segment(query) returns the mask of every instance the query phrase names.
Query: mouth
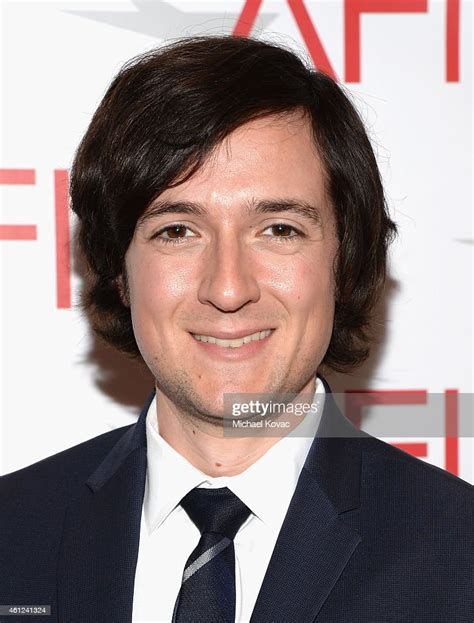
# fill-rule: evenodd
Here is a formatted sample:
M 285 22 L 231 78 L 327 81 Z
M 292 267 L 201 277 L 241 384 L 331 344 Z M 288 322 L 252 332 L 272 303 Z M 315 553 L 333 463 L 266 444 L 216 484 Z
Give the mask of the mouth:
M 231 339 L 229 338 L 222 339 L 215 336 L 190 333 L 196 345 L 208 354 L 212 356 L 223 357 L 227 359 L 239 359 L 243 357 L 249 357 L 262 351 L 271 338 L 275 330 L 274 328 L 269 328 L 236 338 Z
M 274 329 L 265 329 L 244 336 L 232 339 L 228 338 L 223 339 L 209 335 L 202 335 L 191 333 L 194 338 L 202 343 L 215 344 L 218 346 L 225 348 L 239 348 L 249 343 L 263 340 L 271 335 Z

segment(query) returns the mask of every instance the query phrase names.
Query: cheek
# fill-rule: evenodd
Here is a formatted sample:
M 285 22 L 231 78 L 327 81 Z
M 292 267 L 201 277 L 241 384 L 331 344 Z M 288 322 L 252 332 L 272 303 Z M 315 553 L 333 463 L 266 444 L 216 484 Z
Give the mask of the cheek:
M 335 306 L 335 281 L 331 259 L 332 255 L 321 255 L 301 265 L 298 272 L 294 275 L 295 279 L 291 295 L 288 299 L 291 303 L 291 309 L 294 313 L 295 319 L 300 319 L 303 332 L 302 338 L 306 344 L 317 345 L 318 349 L 325 352 L 329 344 L 333 329 Z
M 287 261 L 283 263 L 279 262 L 278 270 L 269 270 L 269 282 L 274 290 L 279 292 L 286 298 L 293 308 L 297 308 L 309 310 L 316 308 L 329 308 L 333 306 L 335 280 L 332 267 L 331 258 L 323 254 L 301 257 L 295 262 Z
M 154 259 L 135 264 L 129 272 L 129 282 L 130 300 L 132 308 L 138 309 L 141 313 L 147 314 L 151 311 L 155 313 L 162 309 L 168 308 L 181 299 L 187 294 L 192 286 L 193 282 L 190 267 L 178 266 L 176 262 L 168 262 L 162 259 L 158 262 Z

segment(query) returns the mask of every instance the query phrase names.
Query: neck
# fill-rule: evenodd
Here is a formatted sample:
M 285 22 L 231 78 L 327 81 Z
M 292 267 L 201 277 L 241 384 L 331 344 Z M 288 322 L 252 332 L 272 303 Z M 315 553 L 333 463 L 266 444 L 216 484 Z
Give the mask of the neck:
M 302 422 L 302 417 L 285 415 L 284 419 L 289 422 L 289 427 L 285 429 L 277 436 L 223 437 L 223 426 L 216 426 L 200 420 L 183 413 L 161 392 L 157 390 L 156 397 L 157 416 L 159 432 L 162 438 L 194 466 L 204 473 L 212 477 L 237 475 L 243 472 L 260 458 L 285 435 Z M 298 394 L 314 394 L 315 388 L 315 381 L 314 376 Z M 292 401 L 298 402 L 298 396 Z

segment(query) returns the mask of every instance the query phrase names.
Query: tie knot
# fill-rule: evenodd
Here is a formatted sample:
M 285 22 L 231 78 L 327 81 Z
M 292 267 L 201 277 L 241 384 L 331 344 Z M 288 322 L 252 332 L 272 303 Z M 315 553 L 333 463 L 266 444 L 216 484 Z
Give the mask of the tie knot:
M 192 490 L 179 502 L 190 518 L 202 533 L 209 532 L 219 533 L 233 540 L 240 527 L 251 513 L 250 509 L 231 491 L 226 487 L 220 488 L 196 488 Z

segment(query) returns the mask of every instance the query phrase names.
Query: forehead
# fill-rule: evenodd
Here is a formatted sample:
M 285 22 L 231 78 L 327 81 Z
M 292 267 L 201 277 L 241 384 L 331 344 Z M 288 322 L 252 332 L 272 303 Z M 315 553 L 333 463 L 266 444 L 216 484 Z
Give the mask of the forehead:
M 175 187 L 167 189 L 160 195 L 159 200 L 185 200 L 204 203 L 207 207 L 229 208 L 248 204 L 256 199 L 269 199 L 290 197 L 306 201 L 322 201 L 325 195 L 325 174 L 314 139 L 311 124 L 307 116 L 299 112 L 282 115 L 269 115 L 246 123 L 239 127 L 218 144 L 191 178 Z

